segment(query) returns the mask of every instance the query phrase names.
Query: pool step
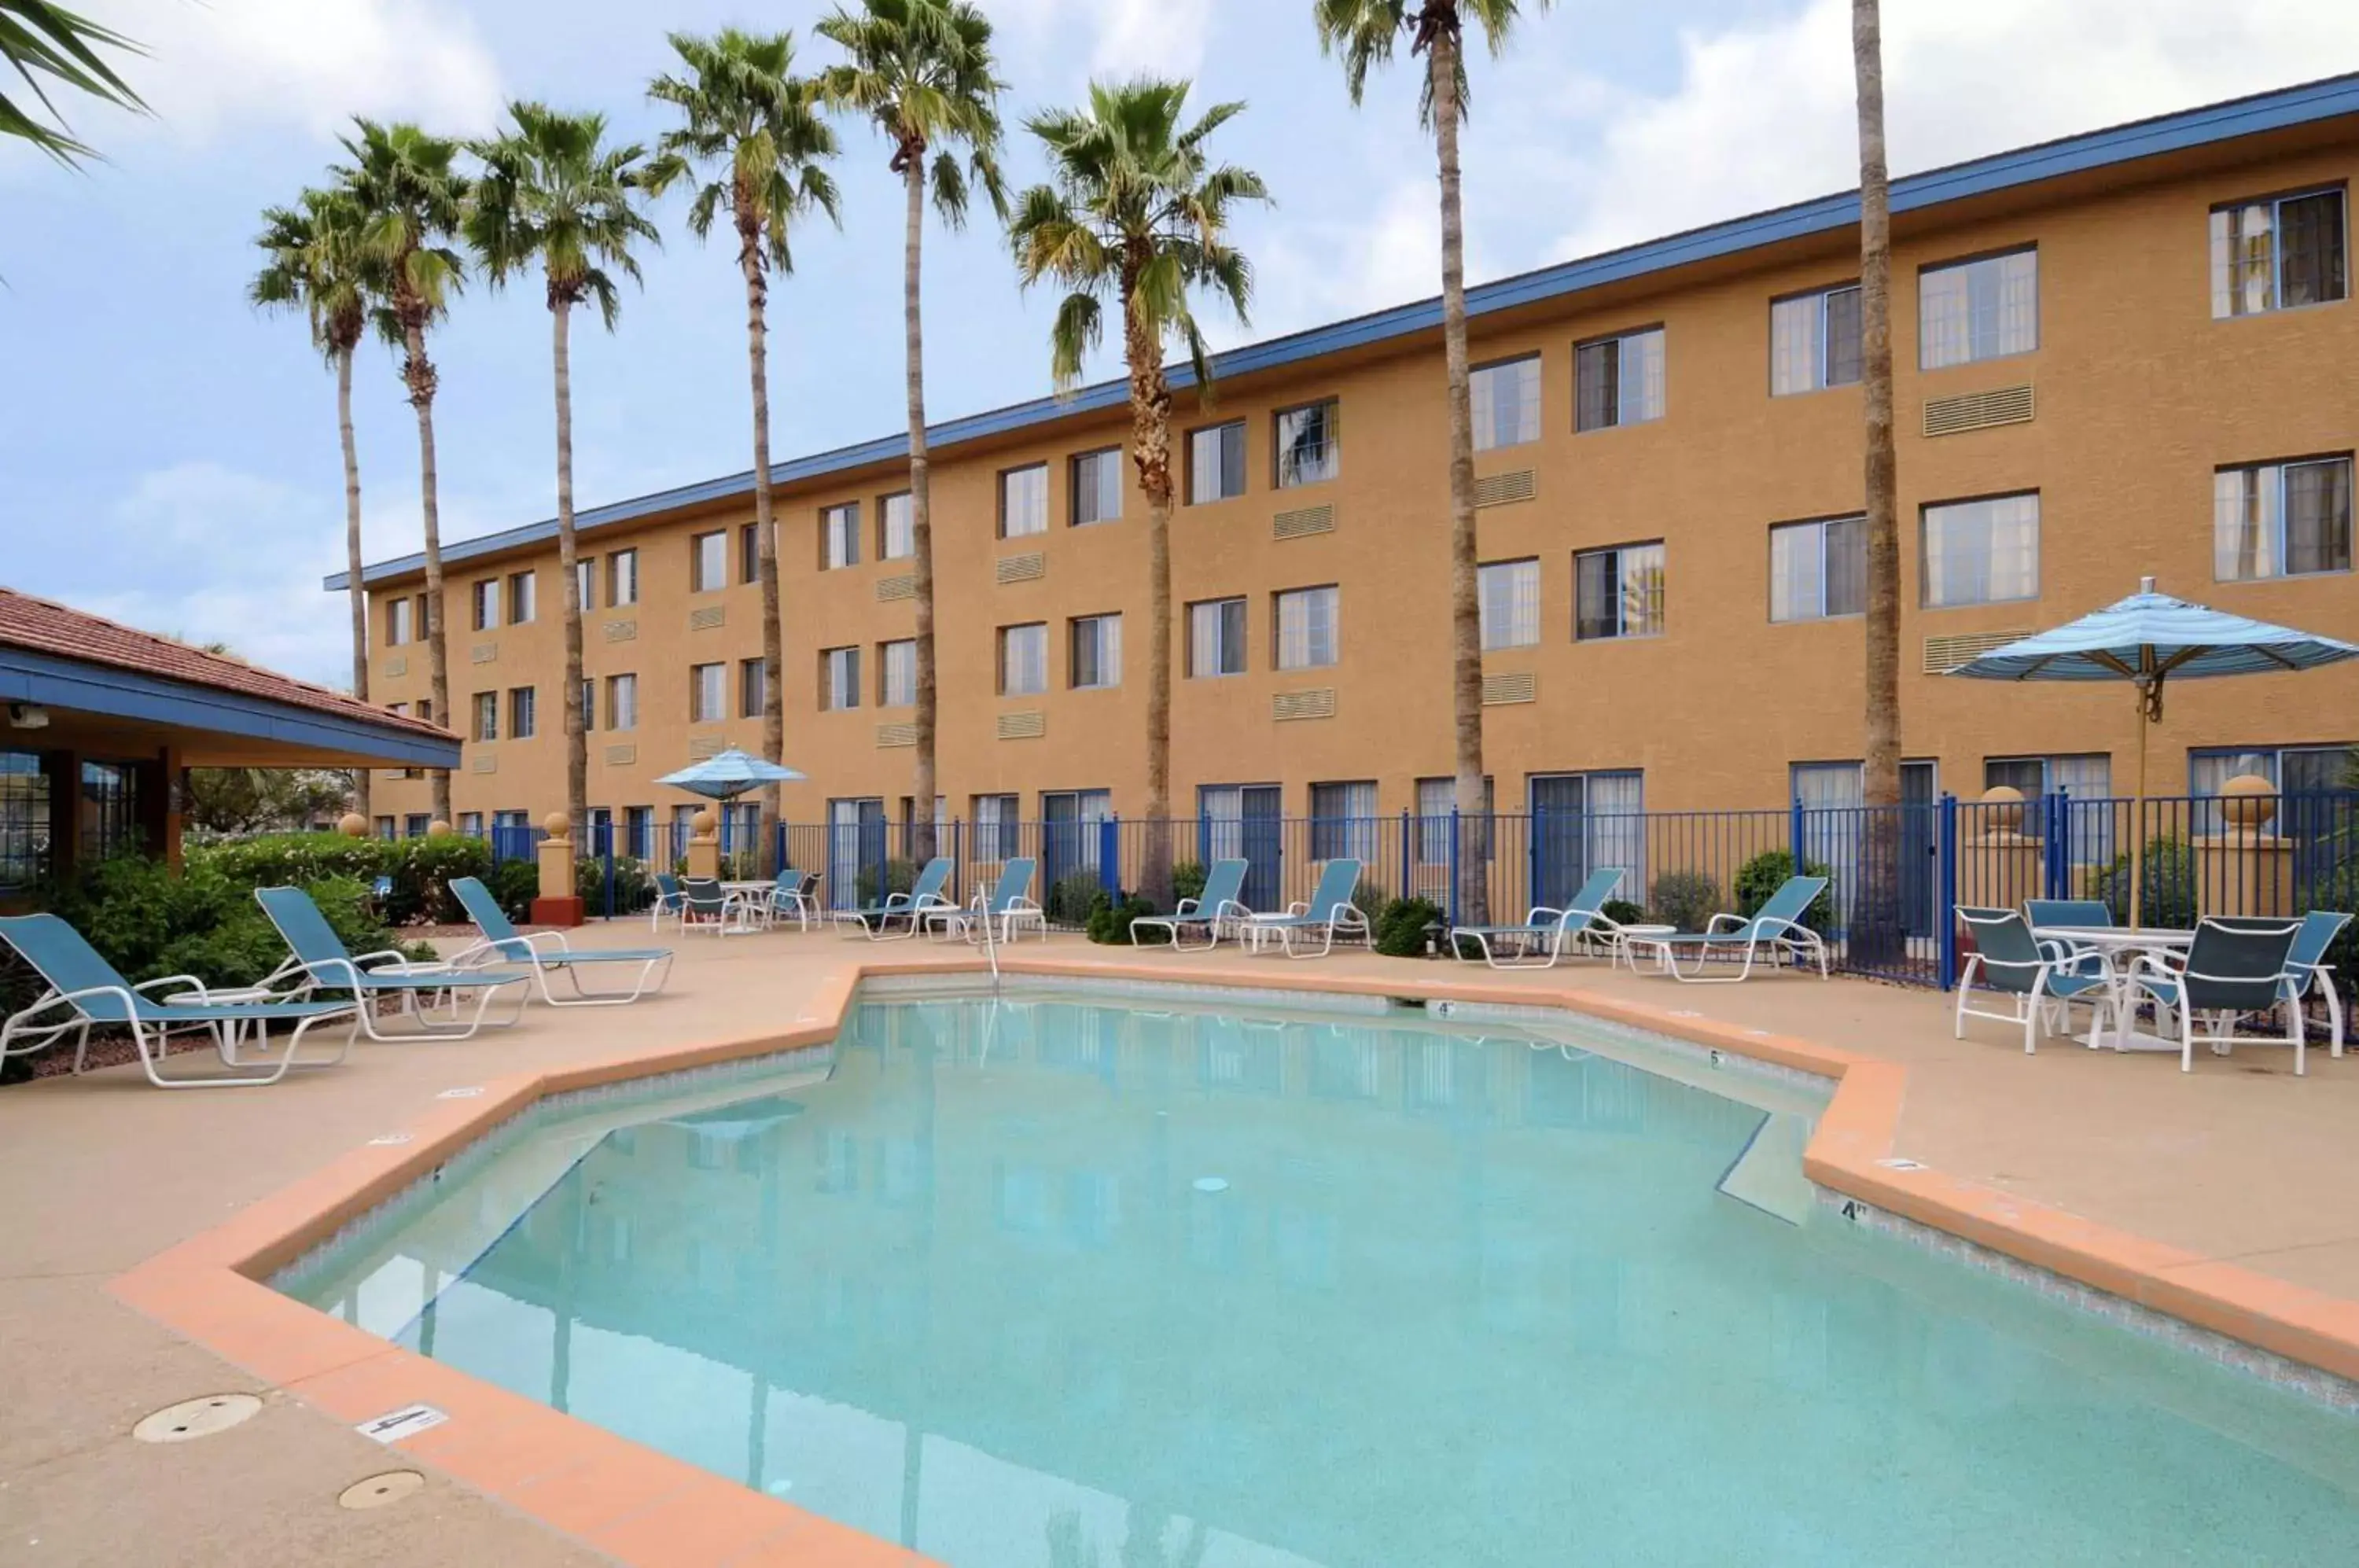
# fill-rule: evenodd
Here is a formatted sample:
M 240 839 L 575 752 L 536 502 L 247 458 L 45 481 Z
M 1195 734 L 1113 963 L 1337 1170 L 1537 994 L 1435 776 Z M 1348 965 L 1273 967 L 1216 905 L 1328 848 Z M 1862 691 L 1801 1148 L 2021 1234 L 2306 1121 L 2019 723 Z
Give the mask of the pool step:
M 1790 1112 L 1767 1113 L 1751 1139 L 1719 1183 L 1719 1192 L 1795 1225 L 1801 1225 L 1815 1204 L 1815 1192 L 1802 1171 L 1802 1156 L 1811 1130 L 1810 1119 Z

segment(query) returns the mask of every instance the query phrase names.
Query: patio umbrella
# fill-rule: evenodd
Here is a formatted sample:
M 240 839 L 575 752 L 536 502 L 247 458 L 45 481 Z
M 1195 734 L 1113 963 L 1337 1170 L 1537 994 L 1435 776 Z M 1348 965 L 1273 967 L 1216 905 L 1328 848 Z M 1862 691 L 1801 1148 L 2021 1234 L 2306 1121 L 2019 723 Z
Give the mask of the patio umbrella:
M 2158 593 L 2153 578 L 2146 577 L 2138 593 L 2064 626 L 2003 646 L 1947 672 L 1952 675 L 1999 681 L 2127 681 L 2137 688 L 2138 757 L 2131 877 L 2131 924 L 2137 925 L 2142 916 L 2143 822 L 2148 727 L 2160 720 L 2166 681 L 2299 670 L 2359 657 L 2359 646 L 2208 608 Z
M 750 790 L 767 784 L 800 781 L 808 777 L 799 771 L 733 748 L 658 779 L 657 783 L 678 788 L 720 801 L 729 801 Z

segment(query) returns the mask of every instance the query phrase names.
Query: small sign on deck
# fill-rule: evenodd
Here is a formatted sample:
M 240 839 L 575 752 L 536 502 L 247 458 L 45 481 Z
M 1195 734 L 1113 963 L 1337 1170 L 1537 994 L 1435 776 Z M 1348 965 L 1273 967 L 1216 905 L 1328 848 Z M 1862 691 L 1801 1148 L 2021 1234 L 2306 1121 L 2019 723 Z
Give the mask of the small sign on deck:
M 390 1444 L 418 1434 L 448 1421 L 448 1414 L 434 1406 L 419 1403 L 401 1408 L 359 1424 L 355 1430 L 379 1443 Z

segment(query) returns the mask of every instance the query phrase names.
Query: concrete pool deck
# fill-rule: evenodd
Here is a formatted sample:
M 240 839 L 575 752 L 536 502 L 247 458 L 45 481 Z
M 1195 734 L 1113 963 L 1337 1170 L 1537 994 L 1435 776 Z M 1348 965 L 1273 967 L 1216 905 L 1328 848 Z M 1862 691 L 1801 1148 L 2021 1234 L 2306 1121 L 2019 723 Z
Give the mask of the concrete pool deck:
M 434 1562 L 709 1563 L 914 1561 L 907 1555 L 370 1340 L 239 1278 L 233 1266 L 288 1256 L 336 1214 L 391 1190 L 543 1089 L 635 1073 L 649 1055 L 688 1062 L 825 1037 L 860 971 L 972 964 L 966 950 L 812 935 L 684 939 L 670 991 L 636 1007 L 527 1011 L 523 1024 L 469 1041 L 357 1046 L 350 1065 L 245 1094 L 159 1094 L 132 1067 L 0 1091 L 0 1138 L 12 1195 L 0 1222 L 0 1562 Z M 1779 974 L 1741 986 L 1691 987 L 1583 963 L 1519 974 L 1341 953 L 1322 963 L 1128 952 L 1061 939 L 1021 947 L 1016 964 L 1277 988 L 1339 988 L 1560 1003 L 1846 1076 L 1812 1150 L 1821 1180 L 2024 1257 L 2352 1377 L 2359 1349 L 2359 1214 L 2343 1198 L 2359 1176 L 2359 1060 L 2314 1051 L 2304 1080 L 2283 1051 L 2248 1051 L 2180 1075 L 2174 1057 L 2093 1052 L 2060 1040 L 2027 1058 L 2004 1025 L 1951 1040 L 1945 996 Z M 263 1396 L 261 1415 L 220 1437 L 168 1446 L 135 1443 L 128 1429 L 151 1410 L 231 1390 Z M 448 1425 L 390 1448 L 358 1435 L 353 1423 L 415 1399 L 451 1410 Z M 426 1475 L 417 1495 L 369 1512 L 338 1508 L 337 1493 L 361 1478 L 404 1468 Z M 626 923 L 585 933 L 591 944 L 644 945 L 646 931 Z M 1930 1169 L 1883 1167 L 1896 1154 Z

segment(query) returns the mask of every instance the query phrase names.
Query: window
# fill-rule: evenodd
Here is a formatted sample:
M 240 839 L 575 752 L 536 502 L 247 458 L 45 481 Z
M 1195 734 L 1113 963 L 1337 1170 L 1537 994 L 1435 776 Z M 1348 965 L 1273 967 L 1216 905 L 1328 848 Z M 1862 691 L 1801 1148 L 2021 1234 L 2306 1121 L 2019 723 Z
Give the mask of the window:
M 484 821 L 483 813 L 479 811 L 472 811 L 460 814 L 458 831 L 463 836 L 483 838 Z
M 2215 474 L 2215 577 L 2223 583 L 2350 570 L 2352 563 L 2353 459 L 2348 456 L 2222 469 Z
M 2065 794 L 2078 800 L 2103 800 L 2111 798 L 2110 756 L 2104 754 L 1985 758 L 1984 788 L 2014 787 L 2028 800 L 2051 793 Z
M 581 728 L 586 734 L 595 730 L 596 712 L 596 683 L 594 678 L 584 678 L 580 683 L 577 694 L 577 703 Z
M 1930 370 L 2033 351 L 2038 347 L 2038 260 L 2036 249 L 2021 251 L 1927 269 L 1920 273 L 1920 369 Z
M 1082 454 L 1071 459 L 1071 526 L 1081 526 L 1119 519 L 1122 515 L 1123 484 L 1123 452 L 1119 447 Z
M 915 555 L 913 502 L 909 492 L 901 492 L 881 497 L 878 503 L 879 526 L 878 558 L 883 561 L 905 559 Z
M 1280 593 L 1275 596 L 1277 669 L 1287 670 L 1332 666 L 1337 662 L 1339 590 L 1332 585 Z
M 622 674 L 608 677 L 606 683 L 607 728 L 612 731 L 627 731 L 636 728 L 636 679 L 635 674 Z
M 1474 369 L 1470 378 L 1473 448 L 1477 452 L 1538 441 L 1540 430 L 1540 358 L 1537 354 Z
M 499 739 L 499 696 L 497 692 L 480 692 L 473 695 L 473 738 L 478 742 L 490 742 Z
M 2337 190 L 2240 202 L 2216 209 L 2210 215 L 2212 313 L 2216 320 L 2340 300 L 2348 293 L 2345 192 Z
M 1191 431 L 1189 437 L 1189 504 L 1201 505 L 1240 496 L 1245 493 L 1245 424 L 1242 419 Z
M 609 607 L 620 607 L 636 604 L 639 595 L 638 552 L 635 548 L 613 552 L 607 558 L 607 604 Z
M 1481 644 L 1484 650 L 1531 646 L 1539 643 L 1539 562 L 1534 559 L 1483 564 L 1478 571 Z
M 374 834 L 378 840 L 392 841 L 397 837 L 397 821 L 392 815 L 384 815 L 374 818 L 373 830 Z
M 405 597 L 388 600 L 386 605 L 386 642 L 387 646 L 398 646 L 407 644 L 413 640 L 413 600 Z
M 1775 624 L 1863 614 L 1864 600 L 1864 518 L 1851 517 L 1772 526 L 1770 529 L 1769 618 Z
M 1069 671 L 1070 684 L 1074 689 L 1111 688 L 1120 683 L 1122 616 L 1117 614 L 1072 618 L 1070 624 Z
M 590 559 L 578 559 L 575 566 L 574 587 L 577 605 L 585 612 L 595 604 L 595 562 Z
M 417 699 L 415 705 L 416 716 L 425 722 L 433 722 L 433 702 L 427 698 Z
M 757 584 L 760 580 L 760 539 L 758 521 L 742 524 L 739 530 L 739 582 L 744 584 Z
M 473 629 L 480 631 L 495 628 L 499 625 L 500 601 L 500 583 L 496 578 L 475 581 L 471 587 L 471 625 Z
M 51 825 L 50 782 L 38 753 L 0 752 L 0 888 L 17 890 L 37 882 L 47 869 Z
M 509 691 L 510 738 L 521 740 L 534 737 L 537 733 L 537 689 L 533 687 L 519 687 Z
M 1771 394 L 1787 395 L 1855 384 L 1863 379 L 1860 286 L 1853 284 L 1775 300 L 1771 305 Z
M 727 585 L 727 535 L 725 530 L 714 530 L 694 536 L 690 541 L 690 591 L 695 593 L 717 591 Z
M 879 644 L 879 705 L 886 707 L 907 707 L 915 705 L 917 691 L 917 642 L 913 639 L 900 639 Z
M 862 701 L 860 648 L 853 646 L 821 650 L 821 706 L 823 711 L 843 711 L 859 708 Z
M 847 503 L 822 508 L 821 514 L 822 570 L 837 570 L 857 565 L 860 561 L 860 526 L 858 503 Z
M 1000 476 L 1000 538 L 1016 538 L 1047 531 L 1048 468 L 1044 463 L 1004 472 Z
M 2038 592 L 2039 505 L 2037 492 L 2020 495 L 1924 506 L 1921 517 L 1923 554 L 1921 602 L 1927 609 L 2037 598 Z
M 1276 486 L 1284 489 L 1335 479 L 1340 468 L 1339 403 L 1331 399 L 1275 414 Z
M 647 806 L 632 806 L 625 809 L 624 817 L 625 854 L 636 858 L 644 859 L 651 857 L 653 853 L 653 808 Z
M 1577 553 L 1574 558 L 1576 586 L 1576 638 L 1582 640 L 1652 637 L 1663 633 L 1665 618 L 1665 547 L 1658 541 Z
M 2348 814 L 2339 801 L 2317 800 L 2313 797 L 2349 789 L 2354 769 L 2359 769 L 2359 748 L 2341 744 L 2191 751 L 2189 763 L 2190 793 L 2205 799 L 2218 796 L 2227 779 L 2248 773 L 2267 779 L 2286 797 L 2263 832 L 2288 836 L 2299 844 L 2318 845 L 2321 855 L 2347 829 Z M 2220 833 L 2224 826 L 2215 807 L 2198 807 L 2189 826 L 2198 837 Z
M 507 582 L 508 620 L 511 625 L 531 624 L 537 618 L 537 573 L 530 570 L 511 574 Z M 577 562 L 577 571 L 584 578 L 582 586 L 585 591 L 579 601 L 585 609 L 591 602 L 586 591 L 589 562 Z
M 1658 327 L 1576 345 L 1576 430 L 1588 431 L 1659 419 L 1664 416 L 1666 403 L 1664 332 Z
M 431 820 L 428 813 L 419 812 L 406 815 L 403 820 L 403 837 L 412 839 L 427 837 Z
M 1189 606 L 1189 675 L 1195 679 L 1243 674 L 1246 668 L 1246 600 L 1241 597 L 1194 603 Z
M 720 721 L 725 714 L 726 666 L 718 662 L 693 665 L 690 671 L 690 723 L 708 723 Z
M 973 796 L 972 811 L 975 837 L 974 858 L 985 861 L 1001 861 L 1021 854 L 1021 829 L 1019 798 L 1013 794 L 986 794 Z
M 1353 856 L 1372 863 L 1377 856 L 1376 784 L 1372 780 L 1313 784 L 1310 788 L 1310 853 L 1314 861 Z
M 741 659 L 738 665 L 739 716 L 751 719 L 760 718 L 764 715 L 766 690 L 764 658 Z
M 1445 865 L 1451 857 L 1451 827 L 1455 800 L 1455 779 L 1450 777 L 1419 779 L 1416 784 L 1419 822 L 1418 860 L 1430 865 Z M 1487 817 L 1495 809 L 1494 780 L 1485 776 L 1483 785 L 1484 814 Z M 1469 837 L 1470 845 L 1487 857 L 1489 835 L 1479 827 Z
M 1047 691 L 1047 625 L 1042 622 L 998 628 L 998 690 L 1002 696 L 1034 695 Z

